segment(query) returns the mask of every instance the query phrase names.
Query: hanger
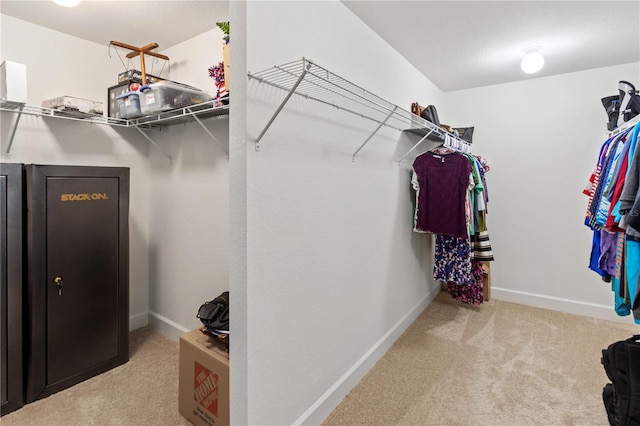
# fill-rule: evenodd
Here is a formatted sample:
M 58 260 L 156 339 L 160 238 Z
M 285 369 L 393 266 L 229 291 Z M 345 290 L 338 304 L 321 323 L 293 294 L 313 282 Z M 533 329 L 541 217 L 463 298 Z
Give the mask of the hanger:
M 443 144 L 436 147 L 430 150 L 429 151 L 435 154 L 445 155 L 457 152 L 456 150 L 450 147 L 448 147 Z
M 435 133 L 443 136 L 444 141 L 443 144 L 428 151 L 431 152 L 445 154 L 451 153 L 456 151 L 471 154 L 471 146 L 466 142 L 436 126 L 431 125 L 427 134 L 420 139 L 407 153 L 398 160 L 400 163 L 423 142 L 425 141 L 430 134 Z

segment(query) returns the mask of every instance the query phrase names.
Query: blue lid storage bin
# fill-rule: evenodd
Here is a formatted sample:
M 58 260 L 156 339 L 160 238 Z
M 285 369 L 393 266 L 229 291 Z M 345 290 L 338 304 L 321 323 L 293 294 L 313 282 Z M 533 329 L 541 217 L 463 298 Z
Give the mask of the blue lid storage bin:
M 138 92 L 128 92 L 116 97 L 116 99 L 119 108 L 120 114 L 120 118 L 128 119 L 133 118 L 139 117 L 144 115 L 141 111 L 140 105 L 139 94 Z

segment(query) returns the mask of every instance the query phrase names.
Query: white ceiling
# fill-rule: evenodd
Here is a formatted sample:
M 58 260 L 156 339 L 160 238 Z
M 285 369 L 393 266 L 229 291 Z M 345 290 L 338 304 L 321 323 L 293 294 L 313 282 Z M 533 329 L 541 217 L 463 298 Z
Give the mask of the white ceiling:
M 342 1 L 350 9 L 443 91 L 449 91 L 496 84 L 640 61 L 640 1 L 374 1 Z M 528 75 L 520 70 L 519 64 L 526 48 L 537 45 L 545 58 L 545 67 L 536 75 Z M 627 76 L 635 79 L 636 86 L 640 87 L 640 76 Z
M 82 0 L 78 6 L 70 8 L 61 7 L 49 0 L 0 0 L 0 13 L 107 46 L 111 40 L 115 40 L 137 47 L 141 47 L 154 42 L 159 45 L 159 52 L 215 28 L 215 22 L 228 21 L 229 11 L 229 0 L 210 0 L 204 1 L 192 0 L 120 1 Z
M 391 1 L 359 1 L 341 1 L 444 92 L 640 61 L 640 1 Z M 83 0 L 76 8 L 61 8 L 50 1 L 14 0 L 0 0 L 0 13 L 106 45 L 113 39 L 139 47 L 156 41 L 160 51 L 214 28 L 215 22 L 228 20 L 229 0 L 185 1 L 111 1 Z M 525 48 L 538 45 L 547 60 L 542 72 L 531 76 L 523 73 L 518 67 Z M 640 88 L 640 76 L 626 76 L 635 84 Z

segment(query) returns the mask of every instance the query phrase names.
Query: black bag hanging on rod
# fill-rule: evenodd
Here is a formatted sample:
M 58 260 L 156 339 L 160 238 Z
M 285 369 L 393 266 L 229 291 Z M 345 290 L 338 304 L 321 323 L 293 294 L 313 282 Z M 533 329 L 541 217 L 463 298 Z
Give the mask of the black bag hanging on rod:
M 621 80 L 618 84 L 618 88 L 619 94 L 602 98 L 601 101 L 608 117 L 607 130 L 612 131 L 640 114 L 640 96 L 632 83 Z
M 617 124 L 619 113 L 620 104 L 619 95 L 609 96 L 601 99 L 602 104 L 605 109 L 608 119 L 607 126 L 607 130 L 612 131 L 617 127 Z
M 640 114 L 640 99 L 634 86 L 634 85 L 626 81 L 619 81 L 618 87 L 619 91 L 619 97 L 620 107 L 617 125 L 619 126 Z

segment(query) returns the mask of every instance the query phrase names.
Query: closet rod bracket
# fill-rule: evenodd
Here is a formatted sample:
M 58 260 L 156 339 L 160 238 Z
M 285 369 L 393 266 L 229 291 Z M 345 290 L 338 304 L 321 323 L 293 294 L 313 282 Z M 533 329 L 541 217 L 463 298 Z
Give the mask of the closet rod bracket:
M 352 162 L 355 162 L 355 158 L 357 155 L 363 148 L 372 138 L 389 119 L 396 111 L 398 107 L 397 104 L 389 113 L 383 121 L 379 123 L 379 124 L 373 132 L 352 155 Z
M 432 127 L 428 132 L 428 133 L 423 136 L 405 155 L 398 160 L 398 162 L 402 162 L 408 155 L 416 149 L 418 148 L 418 146 L 422 144 L 434 130 Z
M 8 144 L 7 148 L 5 152 L 5 156 L 8 160 L 10 157 L 10 153 L 11 149 L 19 122 L 22 115 L 23 109 L 25 105 L 21 103 L 17 105 L 17 116 L 13 125 L 13 127 L 10 135 Z
M 220 147 L 222 151 L 226 154 L 227 158 L 229 157 L 229 152 L 209 130 L 204 124 L 190 108 L 186 108 L 187 111 L 191 114 L 194 119 L 202 128 L 215 143 Z
M 168 158 L 171 164 L 172 160 L 171 156 L 166 153 L 160 146 L 143 131 L 137 124 L 133 123 L 131 125 L 136 129 L 152 144 L 166 157 Z
M 263 129 L 259 135 L 256 140 L 256 151 L 260 151 L 260 141 L 266 132 L 289 100 L 305 77 L 311 65 L 303 56 L 302 61 L 302 71 L 295 84 L 291 88 L 281 103 Z

